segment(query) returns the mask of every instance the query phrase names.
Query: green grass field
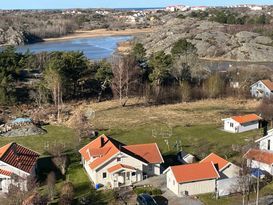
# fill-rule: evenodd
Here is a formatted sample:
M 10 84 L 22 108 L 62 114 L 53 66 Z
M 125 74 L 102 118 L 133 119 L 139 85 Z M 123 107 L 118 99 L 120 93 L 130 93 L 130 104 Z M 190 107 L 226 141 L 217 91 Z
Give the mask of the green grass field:
M 48 125 L 50 126 L 45 126 L 44 129 L 48 132 L 44 135 L 35 136 L 21 137 L 1 137 L 0 140 L 0 146 L 2 146 L 11 142 L 15 142 L 27 147 L 41 154 L 43 154 L 46 150 L 48 146 L 49 145 L 54 143 L 58 144 L 62 144 L 66 147 L 69 148 L 74 147 L 76 140 L 75 134 L 73 130 L 63 126 L 54 126 Z
M 93 123 L 95 129 L 101 129 L 100 134 L 106 134 L 126 144 L 151 143 L 156 142 L 164 156 L 176 154 L 177 150 L 182 149 L 195 155 L 201 159 L 211 152 L 213 152 L 234 162 L 239 161 L 242 155 L 232 150 L 233 145 L 242 146 L 261 136 L 261 131 L 256 131 L 239 134 L 228 133 L 221 130 L 221 118 L 226 117 L 230 113 L 247 113 L 254 109 L 256 105 L 251 101 L 243 101 L 224 100 L 204 101 L 194 103 L 146 107 L 130 105 L 124 108 L 118 107 L 116 101 L 112 103 L 108 102 L 96 104 L 93 106 L 96 111 L 96 117 Z M 10 138 L 0 138 L 0 144 L 1 146 L 11 142 L 16 142 L 45 155 L 47 147 L 53 144 L 63 144 L 70 154 L 71 158 L 71 163 L 67 170 L 66 179 L 70 181 L 74 184 L 76 193 L 76 198 L 90 194 L 101 204 L 105 204 L 113 199 L 113 192 L 95 192 L 80 162 L 78 150 L 83 145 L 88 143 L 87 139 L 79 145 L 78 140 L 73 130 L 64 126 L 56 126 L 50 125 L 43 128 L 47 130 L 47 134 L 39 136 L 20 137 Z M 215 200 L 209 195 L 205 195 L 200 197 L 205 204 L 233 204 L 233 200 L 237 202 L 240 197 L 232 197 Z M 269 193 L 273 190 L 270 184 L 264 188 L 263 194 Z M 59 191 L 64 181 L 60 179 L 57 183 L 57 191 Z M 181 147 L 176 146 L 177 142 L 181 143 Z M 40 191 L 46 191 L 43 186 Z

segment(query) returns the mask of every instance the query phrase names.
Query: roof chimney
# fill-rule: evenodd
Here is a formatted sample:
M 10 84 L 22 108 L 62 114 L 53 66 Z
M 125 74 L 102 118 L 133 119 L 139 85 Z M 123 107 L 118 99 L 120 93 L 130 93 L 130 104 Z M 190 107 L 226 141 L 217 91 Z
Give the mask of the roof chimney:
M 105 142 L 104 139 L 104 137 L 101 137 L 101 147 L 103 147 Z
M 15 142 L 13 146 L 13 151 L 16 157 L 19 158 L 19 155 L 17 151 L 17 144 Z
M 90 160 L 91 158 L 90 150 L 88 148 L 86 151 L 89 157 Z
M 268 122 L 265 120 L 264 119 L 262 123 L 263 129 L 263 136 L 267 136 L 268 134 Z

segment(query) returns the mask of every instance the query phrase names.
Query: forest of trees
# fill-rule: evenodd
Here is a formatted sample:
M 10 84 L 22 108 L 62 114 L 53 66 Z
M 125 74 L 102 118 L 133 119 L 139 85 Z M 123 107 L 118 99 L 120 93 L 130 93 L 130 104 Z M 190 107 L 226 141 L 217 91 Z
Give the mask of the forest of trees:
M 60 105 L 64 102 L 78 100 L 95 100 L 100 101 L 115 98 L 119 99 L 122 106 L 125 106 L 129 97 L 140 97 L 145 99 L 147 103 L 157 104 L 182 102 L 207 98 L 214 98 L 234 95 L 238 95 L 247 97 L 249 94 L 249 85 L 257 80 L 268 77 L 268 72 L 250 70 L 240 70 L 241 73 L 239 77 L 236 69 L 226 72 L 213 72 L 204 67 L 202 63 L 198 58 L 196 54 L 196 48 L 185 39 L 180 39 L 174 44 L 170 54 L 165 54 L 163 50 L 148 57 L 142 44 L 136 43 L 129 55 L 114 54 L 111 59 L 92 62 L 87 59 L 82 52 L 56 52 L 33 54 L 29 52 L 23 53 L 17 53 L 13 47 L 8 47 L 0 52 L 0 105 L 29 103 L 39 106 L 49 103 L 54 104 L 58 110 Z M 230 83 L 234 81 L 240 82 L 240 88 L 231 88 Z

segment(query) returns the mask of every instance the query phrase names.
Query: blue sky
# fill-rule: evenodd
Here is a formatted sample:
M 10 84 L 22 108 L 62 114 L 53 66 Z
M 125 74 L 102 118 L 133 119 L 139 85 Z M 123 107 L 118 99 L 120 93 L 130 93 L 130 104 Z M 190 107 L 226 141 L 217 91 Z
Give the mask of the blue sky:
M 161 7 L 169 5 L 177 4 L 192 5 L 198 5 L 217 6 L 222 5 L 245 4 L 268 4 L 273 5 L 273 0 L 213 0 L 0 0 L 0 9 L 42 9 L 65 8 L 122 8 L 153 7 Z

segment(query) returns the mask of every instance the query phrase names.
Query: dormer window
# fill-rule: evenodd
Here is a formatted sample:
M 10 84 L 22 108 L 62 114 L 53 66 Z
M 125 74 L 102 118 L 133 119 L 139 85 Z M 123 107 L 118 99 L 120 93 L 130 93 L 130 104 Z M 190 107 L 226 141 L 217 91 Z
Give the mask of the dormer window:
M 120 162 L 121 160 L 121 158 L 119 156 L 117 159 L 117 162 Z

